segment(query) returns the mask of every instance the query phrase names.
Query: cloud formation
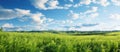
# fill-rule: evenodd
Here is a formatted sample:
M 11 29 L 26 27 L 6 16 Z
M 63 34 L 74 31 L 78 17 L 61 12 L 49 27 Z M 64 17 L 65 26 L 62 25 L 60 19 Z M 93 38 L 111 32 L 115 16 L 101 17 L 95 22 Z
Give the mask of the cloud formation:
M 107 6 L 110 5 L 110 2 L 108 0 L 79 0 L 79 2 L 78 3 L 74 3 L 74 0 L 66 0 L 62 2 L 64 2 L 67 1 L 67 2 L 72 2 L 72 3 L 66 3 L 66 4 L 63 4 L 61 5 L 60 1 L 59 0 L 35 0 L 33 1 L 33 0 L 31 0 L 31 2 L 33 4 L 33 6 L 35 6 L 37 8 L 42 10 L 49 10 L 49 9 L 69 9 L 70 7 L 75 7 L 76 8 L 76 7 L 79 7 L 85 5 L 87 6 L 91 4 L 97 4 L 97 5 L 100 5 L 105 7 Z M 116 0 L 112 0 L 112 1 L 115 5 L 119 5 L 119 1 Z M 73 3 L 74 3 L 74 4 Z
M 46 17 L 41 13 L 37 13 L 35 14 L 31 14 L 30 16 L 33 20 L 34 22 L 38 24 L 42 24 L 46 19 Z
M 75 13 L 71 10 L 70 9 L 70 14 L 68 14 L 68 17 L 70 17 L 75 20 L 78 19 L 86 19 L 84 18 L 88 17 L 92 19 L 93 19 L 99 16 L 99 13 L 96 11 L 98 11 L 98 7 L 92 7 L 92 8 L 84 12 Z
M 29 5 L 30 7 L 27 6 L 25 9 L 20 7 L 11 9 L 9 9 L 9 7 L 4 8 L 0 6 L 0 20 L 3 21 L 7 22 L 9 23 L 0 24 L 1 26 L 11 29 L 20 31 L 18 30 L 82 30 L 80 31 L 85 30 L 116 30 L 118 29 L 120 25 L 118 24 L 110 23 L 108 22 L 113 22 L 115 20 L 116 23 L 119 22 L 120 18 L 119 10 L 120 2 L 119 0 L 30 0 L 31 4 L 32 2 L 32 7 L 36 7 L 35 8 L 31 8 L 30 9 L 31 5 Z M 17 26 L 13 26 L 16 25 L 8 22 L 12 20 L 16 20 L 18 22 L 17 20 L 20 20 L 19 24 L 20 23 L 26 23 L 24 25 L 22 24 L 20 25 L 24 27 Z M 25 19 L 29 20 L 26 22 Z M 109 25 L 112 24 L 114 25 Z
M 45 17 L 45 15 L 43 15 L 43 14 L 39 12 L 35 13 L 31 13 L 31 11 L 30 10 L 26 10 L 17 8 L 13 9 L 8 9 L 2 8 L 0 11 L 0 20 L 8 20 L 16 18 L 21 18 L 19 19 L 26 18 L 23 16 L 26 16 L 33 20 L 34 23 L 37 24 L 41 24 L 45 21 L 47 20 L 50 21 L 50 19 Z
M 30 10 L 18 9 L 19 8 L 13 9 L 9 9 L 1 8 L 0 13 L 0 20 L 9 20 L 10 19 L 22 17 L 29 14 L 30 12 Z
M 67 8 L 71 6 L 70 5 L 66 5 L 62 6 L 59 5 L 59 1 L 57 0 L 31 0 L 32 3 L 36 8 L 44 10 L 53 9 L 69 9 Z
M 68 16 L 74 19 L 78 19 L 80 16 L 81 15 L 77 13 L 73 13 L 73 11 L 70 11 L 70 14 Z
M 113 5 L 120 6 L 120 0 L 111 0 L 113 4 Z
M 111 13 L 110 18 L 116 20 L 120 20 L 120 14 L 116 13 L 117 14 L 112 14 Z
M 7 23 L 6 23 L 1 26 L 4 28 L 13 28 L 14 27 L 13 24 Z

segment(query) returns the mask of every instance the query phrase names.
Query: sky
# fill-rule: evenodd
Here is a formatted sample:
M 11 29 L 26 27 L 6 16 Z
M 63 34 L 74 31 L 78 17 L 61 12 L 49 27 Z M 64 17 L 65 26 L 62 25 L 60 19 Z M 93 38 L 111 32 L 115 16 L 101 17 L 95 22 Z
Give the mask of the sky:
M 65 31 L 105 31 L 120 30 L 120 0 L 0 0 L 0 27 L 1 27 L 6 31 L 35 31 L 48 30 Z

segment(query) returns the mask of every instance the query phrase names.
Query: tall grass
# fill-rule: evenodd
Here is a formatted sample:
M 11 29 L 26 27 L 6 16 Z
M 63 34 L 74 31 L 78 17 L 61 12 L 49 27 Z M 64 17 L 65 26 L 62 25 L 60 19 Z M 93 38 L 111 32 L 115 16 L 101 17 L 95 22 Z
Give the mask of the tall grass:
M 97 35 L 81 36 L 73 36 L 65 35 L 59 34 L 61 35 L 49 33 L 25 33 L 9 32 L 0 32 L 0 52 L 120 52 L 120 36 L 103 36 L 99 35 L 95 36 Z

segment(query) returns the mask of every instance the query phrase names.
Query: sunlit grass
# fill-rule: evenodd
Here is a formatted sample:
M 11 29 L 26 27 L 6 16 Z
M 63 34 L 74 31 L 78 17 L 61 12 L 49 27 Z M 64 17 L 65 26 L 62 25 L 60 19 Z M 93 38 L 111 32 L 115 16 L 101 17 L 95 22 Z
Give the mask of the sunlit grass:
M 120 52 L 120 35 L 119 35 L 120 33 L 118 32 L 113 33 L 109 33 L 106 35 L 91 35 L 81 36 L 77 36 L 65 34 L 59 33 L 61 34 L 46 33 L 48 32 L 40 33 L 22 33 L 18 32 L 20 33 L 16 32 L 0 32 L 0 52 Z M 113 35 L 116 34 L 115 36 Z

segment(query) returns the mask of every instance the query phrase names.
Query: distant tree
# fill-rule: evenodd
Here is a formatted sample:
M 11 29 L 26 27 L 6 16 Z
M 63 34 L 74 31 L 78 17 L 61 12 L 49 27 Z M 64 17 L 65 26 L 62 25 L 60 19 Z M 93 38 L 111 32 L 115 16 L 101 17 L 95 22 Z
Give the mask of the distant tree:
M 3 27 L 2 28 L 1 26 L 0 31 L 3 31 Z

